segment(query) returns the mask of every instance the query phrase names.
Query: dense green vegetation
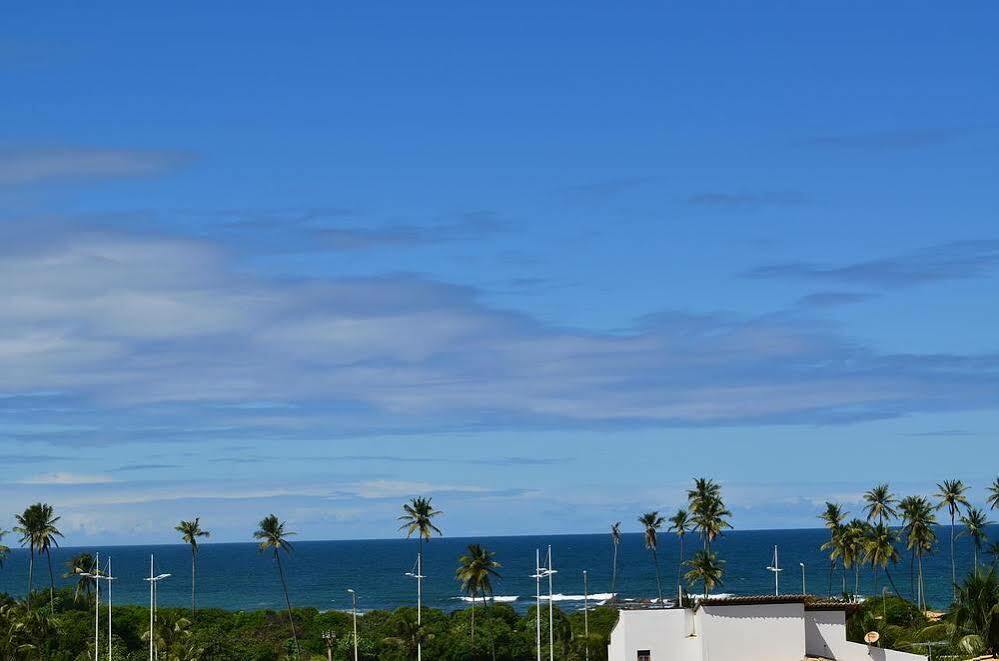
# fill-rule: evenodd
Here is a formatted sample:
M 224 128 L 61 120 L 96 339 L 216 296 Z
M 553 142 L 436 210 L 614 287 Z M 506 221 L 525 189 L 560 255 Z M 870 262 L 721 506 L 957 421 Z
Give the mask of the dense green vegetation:
M 416 607 L 367 612 L 358 618 L 359 659 L 394 661 L 416 658 L 416 642 L 422 642 L 424 658 L 445 661 L 529 660 L 535 658 L 535 608 L 522 615 L 506 604 L 493 604 L 448 613 L 424 607 L 421 626 L 416 625 Z M 157 642 L 161 661 L 268 661 L 294 658 L 294 642 L 286 613 L 271 611 L 235 612 L 201 608 L 193 618 L 188 608 L 158 608 Z M 48 592 L 35 592 L 29 605 L 0 594 L 0 660 L 80 661 L 93 658 L 93 601 L 82 597 L 75 601 L 73 588 L 56 590 L 52 609 Z M 569 660 L 584 660 L 587 645 L 591 661 L 606 659 L 606 644 L 618 613 L 611 607 L 596 607 L 589 612 L 590 638 L 585 638 L 582 612 L 566 613 L 556 608 L 554 631 L 557 657 Z M 299 659 L 317 660 L 326 658 L 325 632 L 331 632 L 333 659 L 351 660 L 353 646 L 351 613 L 318 611 L 310 608 L 292 609 L 300 650 Z M 148 658 L 148 610 L 141 606 L 127 605 L 113 608 L 112 661 L 142 661 Z M 543 607 L 542 636 L 547 649 L 548 624 L 547 607 Z M 102 650 L 106 648 L 106 632 L 102 630 Z M 475 618 L 475 637 L 471 635 L 473 613 Z

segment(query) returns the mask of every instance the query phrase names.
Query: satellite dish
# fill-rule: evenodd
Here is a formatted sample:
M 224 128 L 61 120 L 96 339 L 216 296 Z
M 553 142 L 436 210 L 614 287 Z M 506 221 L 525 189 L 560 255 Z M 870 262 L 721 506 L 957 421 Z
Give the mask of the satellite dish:
M 872 631 L 865 634 L 864 639 L 868 645 L 872 645 L 878 642 L 880 635 L 877 631 Z

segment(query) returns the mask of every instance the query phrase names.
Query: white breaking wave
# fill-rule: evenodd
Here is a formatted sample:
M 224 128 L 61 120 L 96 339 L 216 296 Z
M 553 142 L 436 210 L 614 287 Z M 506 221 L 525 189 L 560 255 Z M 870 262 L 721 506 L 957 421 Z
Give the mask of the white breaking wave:
M 504 603 L 511 603 L 517 601 L 519 597 L 517 596 L 509 596 L 497 595 L 486 599 L 487 602 Z M 452 597 L 452 599 L 460 600 L 466 602 L 472 602 L 481 603 L 482 599 L 480 597 L 460 596 Z
M 551 601 L 555 602 L 568 601 L 583 601 L 588 598 L 590 601 L 599 602 L 607 601 L 615 596 L 615 593 L 593 593 L 584 598 L 584 595 L 575 595 L 555 594 L 551 596 Z M 550 596 L 543 594 L 541 596 L 541 600 L 548 601 Z

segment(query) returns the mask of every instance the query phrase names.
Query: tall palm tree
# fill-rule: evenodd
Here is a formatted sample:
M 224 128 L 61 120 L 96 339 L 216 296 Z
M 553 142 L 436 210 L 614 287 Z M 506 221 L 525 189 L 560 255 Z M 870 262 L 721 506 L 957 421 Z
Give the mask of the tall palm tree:
M 296 656 L 299 652 L 299 648 L 296 629 L 289 595 L 281 561 L 280 551 L 290 554 L 294 549 L 292 545 L 286 538 L 296 533 L 284 530 L 286 523 L 279 520 L 277 516 L 271 514 L 260 521 L 258 529 L 253 535 L 259 542 L 258 548 L 260 552 L 272 551 L 277 565 L 286 601 L 288 616 L 293 636 Z
M 987 532 L 987 528 L 991 523 L 987 518 L 987 514 L 983 509 L 975 507 L 970 507 L 965 515 L 961 516 L 961 522 L 965 527 L 965 532 L 972 539 L 974 566 L 974 573 L 977 577 L 979 570 L 979 557 L 983 543 L 987 540 L 988 536 Z
M 713 588 L 722 583 L 724 561 L 718 560 L 716 554 L 708 551 L 698 550 L 692 558 L 683 564 L 692 568 L 683 576 L 689 584 L 701 583 L 703 587 L 703 594 L 705 598 Z
M 999 508 L 999 477 L 996 477 L 992 484 L 988 488 L 989 494 L 985 502 L 989 505 L 990 509 L 995 509 Z
M 618 552 L 619 545 L 621 541 L 620 521 L 619 521 L 611 525 L 611 536 L 613 548 L 612 569 L 611 594 L 615 596 L 616 592 L 617 568 Z
M 912 527 L 912 521 L 919 507 L 919 496 L 906 496 L 899 501 L 898 509 L 901 522 L 901 532 L 906 544 L 906 548 L 909 552 L 910 566 L 910 598 L 915 599 L 915 546 L 911 537 Z
M 28 545 L 30 549 L 28 583 L 28 595 L 31 591 L 34 557 L 36 553 L 46 555 L 50 580 L 50 606 L 54 604 L 54 579 L 51 562 L 51 546 L 59 547 L 57 538 L 63 536 L 56 525 L 61 518 L 54 515 L 54 509 L 51 505 L 44 503 L 36 503 L 31 505 L 21 514 L 15 516 L 18 526 L 13 530 L 21 535 L 21 545 Z
M 826 501 L 826 510 L 818 517 L 824 521 L 825 528 L 830 531 L 830 539 L 821 546 L 821 550 L 829 551 L 830 562 L 829 575 L 829 594 L 831 597 L 833 576 L 837 564 L 837 560 L 842 557 L 843 548 L 839 540 L 842 532 L 845 516 L 849 513 L 843 511 L 842 507 L 838 504 Z
M 860 594 L 860 567 L 863 562 L 870 524 L 858 518 L 854 518 L 843 527 L 840 537 L 840 544 L 843 550 L 841 555 L 844 569 L 854 568 L 854 594 Z
M 460 556 L 456 573 L 456 577 L 462 588 L 472 600 L 471 619 L 471 637 L 474 641 L 475 629 L 474 625 L 475 607 L 475 600 L 477 596 L 481 596 L 485 607 L 486 595 L 492 595 L 493 591 L 491 582 L 492 578 L 502 578 L 496 570 L 502 566 L 493 559 L 495 553 L 490 551 L 478 544 L 469 544 L 467 554 Z
M 922 558 L 933 551 L 936 541 L 935 527 L 937 523 L 932 503 L 924 497 L 919 496 L 910 501 L 906 513 L 906 546 L 915 557 L 918 566 L 916 582 L 916 598 L 917 606 L 925 608 L 925 590 L 922 563 Z
M 898 503 L 897 497 L 891 492 L 888 483 L 880 483 L 865 493 L 863 497 L 867 504 L 864 507 L 869 522 L 877 521 L 879 524 L 883 524 L 898 516 L 898 513 L 895 507 Z
M 659 566 L 657 552 L 657 534 L 664 522 L 664 518 L 659 515 L 658 511 L 654 511 L 643 514 L 639 517 L 638 522 L 643 526 L 645 537 L 645 547 L 651 551 L 653 557 L 656 575 L 657 588 L 659 603 L 663 604 L 663 598 Z
M 193 616 L 196 611 L 196 572 L 198 549 L 199 551 L 198 542 L 199 538 L 209 538 L 210 532 L 200 527 L 200 517 L 196 517 L 193 521 L 182 521 L 175 527 L 175 531 L 181 532 L 183 541 L 189 545 L 191 549 L 191 611 Z
M 695 529 L 702 535 L 703 550 L 710 550 L 710 543 L 720 534 L 722 529 L 731 526 L 724 520 L 724 516 L 731 516 L 730 512 L 725 509 L 721 496 L 721 489 L 719 484 L 707 478 L 695 478 L 693 488 L 687 491 L 688 503 Z
M 965 495 L 967 488 L 961 480 L 945 480 L 937 485 L 938 490 L 935 495 L 938 499 L 937 509 L 947 508 L 950 516 L 951 525 L 950 530 L 950 549 L 952 573 L 952 583 L 955 597 L 957 593 L 955 547 L 956 519 L 962 506 L 969 508 L 970 504 Z
M 430 541 L 433 532 L 442 535 L 442 531 L 432 522 L 435 517 L 441 515 L 441 511 L 434 510 L 431 498 L 417 497 L 411 499 L 409 503 L 403 504 L 403 515 L 397 519 L 403 522 L 398 530 L 405 530 L 407 538 L 416 533 L 418 537 L 419 547 L 419 557 L 422 558 L 422 550 L 424 541 Z
M 78 601 L 80 593 L 84 592 L 89 596 L 93 589 L 96 581 L 92 576 L 94 572 L 100 572 L 96 567 L 96 561 L 93 555 L 87 552 L 83 552 L 75 555 L 69 560 L 65 564 L 67 571 L 63 575 L 63 579 L 76 578 L 77 581 L 74 592 L 74 602 Z M 83 575 L 88 573 L 90 576 Z
M 679 558 L 677 570 L 677 576 L 678 598 L 682 600 L 682 580 L 681 575 L 684 562 L 684 536 L 693 529 L 693 524 L 687 510 L 680 508 L 673 516 L 668 519 L 669 525 L 666 532 L 674 532 L 677 536 L 679 543 Z
M 871 565 L 875 575 L 875 588 L 877 584 L 877 569 L 883 569 L 893 589 L 898 595 L 898 591 L 887 566 L 897 564 L 900 558 L 897 548 L 897 532 L 885 523 L 879 523 L 869 527 L 866 543 L 864 560 Z
M 0 568 L 2 568 L 3 564 L 7 557 L 10 552 L 9 547 L 0 543 Z M 2 542 L 3 537 L 10 532 L 0 528 L 0 542 Z

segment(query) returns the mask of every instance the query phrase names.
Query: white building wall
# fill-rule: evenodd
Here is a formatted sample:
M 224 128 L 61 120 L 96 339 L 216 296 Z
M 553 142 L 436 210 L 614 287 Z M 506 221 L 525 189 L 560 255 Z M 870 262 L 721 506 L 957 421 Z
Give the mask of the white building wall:
M 638 650 L 650 650 L 653 661 L 701 661 L 699 639 L 689 635 L 693 624 L 691 611 L 684 609 L 667 609 L 663 610 L 620 610 L 618 621 L 612 633 L 608 649 L 609 657 L 612 661 L 636 661 Z
M 698 635 L 702 642 L 702 661 L 800 661 L 805 655 L 804 609 L 801 603 L 775 604 L 705 606 L 698 610 L 697 625 Z
M 882 649 L 848 641 L 846 637 L 846 613 L 841 610 L 830 610 L 826 611 L 805 611 L 806 650 L 809 655 L 820 656 L 838 661 L 911 661 L 926 661 L 926 656 Z

